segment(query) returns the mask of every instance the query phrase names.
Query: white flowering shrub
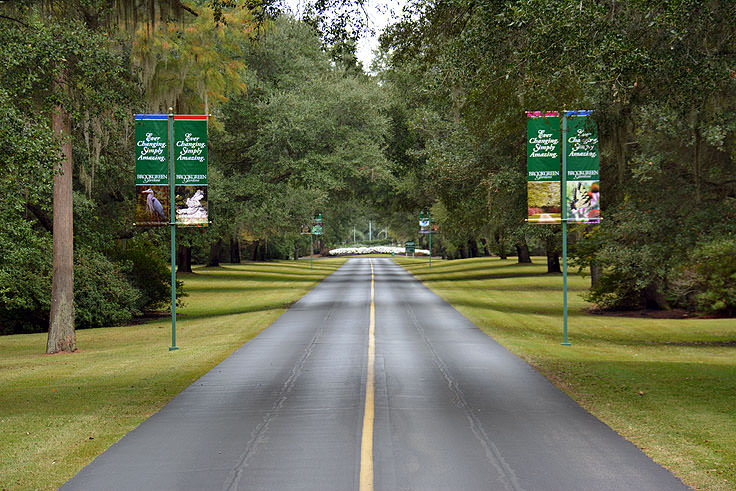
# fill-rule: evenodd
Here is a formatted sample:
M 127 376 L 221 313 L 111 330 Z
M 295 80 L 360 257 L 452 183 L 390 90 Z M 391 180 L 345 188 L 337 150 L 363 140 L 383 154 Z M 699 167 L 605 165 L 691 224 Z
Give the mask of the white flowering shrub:
M 372 246 L 370 247 L 349 247 L 333 249 L 329 251 L 329 254 L 333 256 L 353 255 L 376 254 L 394 254 L 401 255 L 405 254 L 405 247 L 385 246 Z M 415 255 L 429 255 L 429 250 L 421 249 L 415 249 Z

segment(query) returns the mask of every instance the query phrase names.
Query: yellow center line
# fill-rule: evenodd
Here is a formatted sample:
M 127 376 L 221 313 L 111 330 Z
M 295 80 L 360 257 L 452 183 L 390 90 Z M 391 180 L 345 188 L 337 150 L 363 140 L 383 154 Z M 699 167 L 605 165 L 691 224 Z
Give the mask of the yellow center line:
M 363 422 L 361 450 L 360 479 L 360 491 L 373 491 L 373 433 L 374 411 L 374 376 L 375 354 L 375 305 L 374 282 L 374 272 L 372 259 L 369 259 L 371 271 L 371 285 L 370 292 L 371 296 L 370 309 L 368 353 L 368 361 L 366 387 L 364 415 Z

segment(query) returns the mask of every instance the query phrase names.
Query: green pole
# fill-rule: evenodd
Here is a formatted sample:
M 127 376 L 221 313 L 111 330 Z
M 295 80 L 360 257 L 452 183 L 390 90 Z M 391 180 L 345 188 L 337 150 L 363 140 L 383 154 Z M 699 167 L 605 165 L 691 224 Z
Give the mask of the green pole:
M 431 261 L 432 255 L 431 257 L 432 251 L 432 239 L 431 222 L 431 218 L 430 221 L 429 240 L 429 268 L 431 271 Z
M 567 164 L 566 160 L 567 152 L 567 114 L 563 109 L 562 130 L 562 223 L 562 247 L 563 269 L 563 341 L 561 344 L 565 346 L 570 346 L 571 344 L 568 339 L 568 322 L 567 299 L 567 213 L 566 204 Z
M 313 269 L 313 235 L 310 229 L 310 270 Z
M 175 180 L 174 123 L 173 108 L 169 108 L 168 122 L 169 150 L 169 177 L 170 199 L 170 224 L 171 246 L 171 312 L 172 342 L 169 351 L 173 351 L 179 349 L 176 345 L 176 277 L 175 232 L 176 223 L 175 216 Z

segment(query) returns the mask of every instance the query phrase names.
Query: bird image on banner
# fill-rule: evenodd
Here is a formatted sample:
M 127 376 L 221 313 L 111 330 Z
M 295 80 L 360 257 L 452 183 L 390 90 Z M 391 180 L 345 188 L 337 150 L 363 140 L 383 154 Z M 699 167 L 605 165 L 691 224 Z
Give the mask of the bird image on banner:
M 155 196 L 153 190 L 150 188 L 143 191 L 142 190 L 142 194 L 147 194 L 146 202 L 146 206 L 149 213 L 157 222 L 164 221 L 166 220 L 163 207 L 159 200 Z

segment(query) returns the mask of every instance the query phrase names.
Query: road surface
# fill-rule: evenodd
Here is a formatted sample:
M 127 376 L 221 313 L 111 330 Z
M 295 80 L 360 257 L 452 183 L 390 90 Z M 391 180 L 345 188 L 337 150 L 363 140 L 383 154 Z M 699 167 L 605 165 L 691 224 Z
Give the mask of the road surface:
M 68 490 L 359 490 L 477 490 L 668 490 L 689 489 L 669 473 L 576 404 L 524 362 L 508 352 L 389 259 L 351 259 L 280 317 L 275 323 L 177 396 L 166 406 L 93 461 L 61 489 Z

